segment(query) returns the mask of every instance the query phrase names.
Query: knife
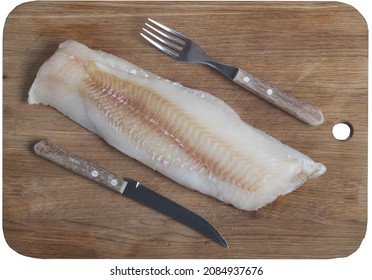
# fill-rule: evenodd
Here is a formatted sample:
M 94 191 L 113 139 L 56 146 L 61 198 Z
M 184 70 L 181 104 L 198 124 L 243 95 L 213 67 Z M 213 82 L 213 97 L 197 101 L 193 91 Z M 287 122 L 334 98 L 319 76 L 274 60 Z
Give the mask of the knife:
M 34 145 L 34 152 L 39 156 L 49 160 L 56 164 L 87 178 L 127 197 L 159 212 L 187 226 L 216 242 L 226 248 L 228 247 L 227 242 L 214 226 L 202 217 L 177 203 L 142 185 L 137 181 L 130 179 L 123 179 L 91 162 L 71 153 L 65 151 L 53 142 L 46 139 L 40 141 Z

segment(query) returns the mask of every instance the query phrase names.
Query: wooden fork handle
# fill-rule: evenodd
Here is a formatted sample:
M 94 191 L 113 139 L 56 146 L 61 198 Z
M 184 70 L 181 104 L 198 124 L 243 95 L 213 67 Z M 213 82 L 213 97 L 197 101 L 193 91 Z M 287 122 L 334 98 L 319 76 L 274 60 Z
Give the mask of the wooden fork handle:
M 274 105 L 279 108 L 292 115 L 302 121 L 310 125 L 314 126 L 318 126 L 324 122 L 324 118 L 322 112 L 317 108 L 296 97 L 276 88 L 261 80 L 253 75 L 246 72 L 243 70 L 239 69 L 233 81 L 244 88 Z

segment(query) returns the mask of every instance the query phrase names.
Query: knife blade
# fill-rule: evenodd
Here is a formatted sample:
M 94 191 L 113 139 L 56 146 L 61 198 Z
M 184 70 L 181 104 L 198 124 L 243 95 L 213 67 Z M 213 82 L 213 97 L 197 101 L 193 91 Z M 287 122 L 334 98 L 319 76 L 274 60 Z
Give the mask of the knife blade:
M 227 248 L 228 246 L 227 242 L 214 226 L 201 216 L 173 201 L 158 193 L 142 185 L 138 181 L 131 179 L 124 179 L 93 163 L 74 154 L 65 151 L 52 141 L 46 139 L 38 142 L 34 145 L 34 151 L 37 155 L 93 181 L 125 196 L 175 220 L 188 227 L 198 232 L 221 245 Z

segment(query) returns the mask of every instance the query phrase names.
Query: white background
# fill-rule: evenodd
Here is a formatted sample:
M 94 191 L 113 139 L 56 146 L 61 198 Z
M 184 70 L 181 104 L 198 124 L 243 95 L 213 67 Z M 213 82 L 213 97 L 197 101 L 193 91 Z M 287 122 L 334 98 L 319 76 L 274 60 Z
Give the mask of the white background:
M 191 268 L 203 270 L 203 266 L 263 266 L 264 275 L 252 277 L 258 279 L 299 279 L 303 280 L 312 279 L 372 279 L 372 246 L 370 225 L 368 226 L 366 236 L 358 250 L 350 256 L 345 258 L 325 260 L 204 260 L 44 260 L 25 257 L 12 250 L 7 244 L 2 234 L 0 238 L 0 279 L 54 279 L 87 279 L 91 280 L 100 279 L 149 279 L 154 278 L 149 276 L 110 276 L 110 269 L 116 266 L 124 268 L 133 266 L 137 268 L 148 268 L 152 267 L 162 268 L 166 265 L 171 268 Z M 359 11 L 370 24 L 372 20 L 372 11 L 369 0 L 346 0 L 341 2 L 351 5 Z M 19 0 L 0 0 L 0 16 L 1 26 L 4 27 L 5 21 L 9 13 L 18 5 L 24 2 Z M 165 277 L 169 279 L 226 279 L 226 276 L 200 276 L 193 276 Z M 253 276 L 229 276 L 229 279 L 247 279 Z M 1 203 L 0 213 L 2 218 L 2 191 L 0 195 Z M 0 50 L 2 59 L 3 46 L 1 45 Z M 368 192 L 368 202 L 371 197 L 371 192 Z M 368 217 L 372 215 L 369 206 Z M 164 276 L 157 276 L 158 279 L 164 279 Z M 3 40 L 2 27 L 1 42 Z M 0 85 L 2 90 L 2 79 Z M 2 132 L 2 121 L 0 124 Z M 2 110 L 0 114 L 2 119 Z

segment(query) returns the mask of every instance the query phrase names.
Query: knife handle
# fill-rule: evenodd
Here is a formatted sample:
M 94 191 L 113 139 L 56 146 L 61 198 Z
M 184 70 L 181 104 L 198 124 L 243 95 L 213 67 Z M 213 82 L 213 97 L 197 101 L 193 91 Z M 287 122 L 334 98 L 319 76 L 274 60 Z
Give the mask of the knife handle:
M 281 109 L 297 118 L 302 121 L 310 125 L 314 126 L 318 126 L 324 122 L 324 118 L 322 112 L 317 108 L 296 97 L 285 92 L 270 85 L 251 74 L 250 74 L 239 68 L 237 73 L 233 81 L 239 85 Z
M 63 167 L 78 174 L 104 186 L 114 191 L 118 192 L 122 194 L 127 184 L 127 182 L 121 178 L 115 175 L 91 162 L 75 155 L 67 152 L 62 149 L 53 142 L 49 140 L 42 140 L 34 145 L 34 152 L 39 156 L 49 160 L 54 163 Z

